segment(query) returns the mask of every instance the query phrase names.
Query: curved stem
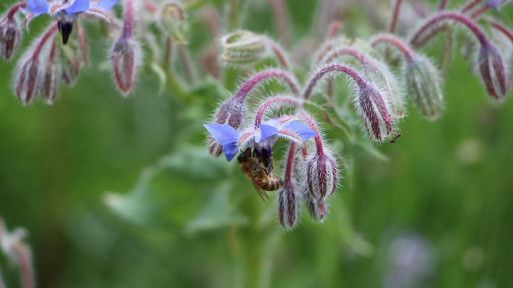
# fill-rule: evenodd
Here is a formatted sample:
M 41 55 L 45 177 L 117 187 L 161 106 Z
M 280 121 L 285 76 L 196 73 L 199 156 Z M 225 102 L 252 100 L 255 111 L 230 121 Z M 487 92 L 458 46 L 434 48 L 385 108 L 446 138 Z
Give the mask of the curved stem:
M 46 30 L 41 38 L 34 51 L 32 56 L 32 60 L 37 60 L 39 56 L 42 49 L 46 43 L 57 30 L 58 28 L 58 24 L 56 23 L 54 23 Z
M 473 12 L 470 16 L 471 19 L 475 19 L 479 17 L 481 15 L 487 11 L 492 7 L 486 5 L 481 7 L 480 8 Z
M 21 2 L 12 6 L 9 10 L 6 17 L 10 19 L 14 16 L 16 12 L 18 12 L 20 8 L 25 8 L 26 6 L 26 2 Z
M 343 47 L 333 51 L 324 58 L 322 59 L 321 63 L 328 63 L 337 58 L 341 56 L 348 55 L 354 58 L 359 62 L 362 64 L 367 64 L 372 63 L 372 61 L 368 55 L 357 49 L 350 47 Z
M 464 13 L 472 9 L 473 7 L 483 1 L 481 0 L 474 0 L 469 2 L 461 9 L 461 13 Z
M 502 33 L 513 43 L 513 32 L 507 28 L 507 27 L 500 23 L 489 19 L 488 21 L 492 27 L 496 29 Z
M 133 28 L 133 0 L 126 0 L 125 7 L 124 23 L 123 26 L 122 37 L 130 37 L 132 36 Z
M 273 78 L 277 78 L 282 80 L 286 82 L 289 86 L 292 91 L 295 95 L 298 95 L 300 90 L 296 80 L 292 75 L 287 72 L 279 70 L 266 70 L 256 74 L 243 85 L 234 97 L 241 99 L 242 102 L 252 89 L 258 84 L 262 81 Z
M 262 122 L 263 118 L 266 113 L 271 107 L 279 105 L 283 106 L 288 105 L 286 106 L 298 107 L 302 106 L 303 102 L 300 100 L 296 98 L 284 96 L 277 96 L 269 99 L 262 103 L 259 108 L 256 114 L 255 119 L 255 127 L 258 127 Z
M 314 138 L 316 145 L 317 154 L 323 154 L 324 152 L 322 140 L 320 133 L 317 126 L 314 121 L 311 115 L 309 114 L 304 110 L 303 110 L 299 112 L 302 119 L 309 128 L 315 131 L 318 134 Z
M 398 17 L 400 9 L 401 3 L 402 5 L 402 0 L 396 0 L 392 16 L 390 25 L 389 30 L 390 33 L 394 33 Z
M 290 188 L 292 185 L 292 174 L 294 159 L 295 152 L 296 150 L 296 143 L 291 141 L 287 159 L 285 172 L 284 177 L 284 181 Z
M 482 46 L 488 44 L 486 36 L 476 23 L 466 16 L 460 13 L 454 12 L 442 12 L 437 14 L 429 20 L 426 21 L 413 35 L 410 41 L 412 45 L 418 46 L 420 41 L 418 40 L 422 40 L 422 44 L 426 42 L 440 30 L 436 28 L 439 22 L 447 20 L 454 20 L 466 26 L 475 36 Z M 432 29 L 436 29 L 435 33 L 431 33 L 426 37 L 420 37 L 427 31 L 432 31 Z
M 277 43 L 272 40 L 268 38 L 267 37 L 267 41 L 273 53 L 275 54 L 276 58 L 282 67 L 286 70 L 290 70 L 290 66 L 283 50 Z
M 446 7 L 448 3 L 448 0 L 441 0 L 438 8 L 438 11 L 442 11 L 445 10 Z
M 340 72 L 345 74 L 351 77 L 356 83 L 360 88 L 366 86 L 366 84 L 362 77 L 355 71 L 347 66 L 342 65 L 338 64 L 332 64 L 326 66 L 322 68 L 315 74 L 313 76 L 310 80 L 306 88 L 303 93 L 303 97 L 306 101 L 310 97 L 312 92 L 314 88 L 321 79 L 327 74 L 331 72 Z
M 397 37 L 391 34 L 382 34 L 377 36 L 372 39 L 370 44 L 374 47 L 378 45 L 379 44 L 387 44 L 392 46 L 396 48 L 407 58 L 405 59 L 410 59 L 412 58 L 414 53 L 410 47 L 400 39 Z

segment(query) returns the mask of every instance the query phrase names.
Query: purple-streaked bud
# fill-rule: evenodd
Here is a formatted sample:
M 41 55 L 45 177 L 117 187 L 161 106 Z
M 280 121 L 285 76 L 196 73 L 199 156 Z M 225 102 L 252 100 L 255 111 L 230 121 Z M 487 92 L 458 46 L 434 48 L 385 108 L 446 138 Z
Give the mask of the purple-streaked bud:
M 266 49 L 266 40 L 264 36 L 258 35 L 249 31 L 242 30 L 224 36 L 221 40 L 221 46 L 223 50 L 222 58 L 226 63 L 233 64 L 247 64 L 262 58 Z
M 358 112 L 364 121 L 365 126 L 368 133 L 372 140 L 379 141 L 379 142 L 384 141 L 388 138 L 393 137 L 394 131 L 393 113 L 390 106 L 389 100 L 382 95 L 377 89 L 369 85 L 366 85 L 361 88 L 354 101 Z
M 140 47 L 136 41 L 130 37 L 121 36 L 112 49 L 110 56 L 115 82 L 123 94 L 126 95 L 133 91 L 137 83 L 138 72 L 141 62 L 141 51 Z
M 431 121 L 435 121 L 440 117 L 443 107 L 443 95 L 440 87 L 441 83 L 438 71 L 429 59 L 419 54 L 414 54 L 412 58 L 408 59 L 405 63 L 403 69 L 404 77 L 408 91 L 408 95 L 413 99 L 421 113 L 425 118 Z
M 41 85 L 40 90 L 41 95 L 45 101 L 47 105 L 52 105 L 57 97 L 57 90 L 60 78 L 60 66 L 57 61 L 58 53 L 58 49 L 56 48 L 56 44 L 54 41 L 51 48 L 48 59 L 44 65 L 43 72 L 42 81 Z
M 490 96 L 499 101 L 503 101 L 508 96 L 510 84 L 509 80 L 503 59 L 500 53 L 495 47 L 488 43 L 487 45 L 482 45 L 477 58 L 477 63 L 481 79 L 487 90 L 487 92 Z
M 279 213 L 279 220 L 281 224 L 284 228 L 289 229 L 293 228 L 297 223 L 299 214 L 300 204 L 300 200 L 301 198 L 296 186 L 293 182 L 288 182 L 288 184 L 286 180 L 283 186 L 278 193 L 278 198 L 279 203 L 278 207 Z
M 8 61 L 11 58 L 15 50 L 18 46 L 20 42 L 21 34 L 21 29 L 14 16 L 7 15 L 0 20 L 0 56 Z
M 316 152 L 309 155 L 306 160 L 306 181 L 305 186 L 310 194 L 317 199 L 321 199 L 330 196 L 336 191 L 338 184 L 339 171 L 337 163 L 331 152 L 324 143 L 322 151 L 317 150 Z
M 234 97 L 222 103 L 216 111 L 214 116 L 213 123 L 222 124 L 227 124 L 239 131 L 243 128 L 246 122 L 246 109 L 243 102 L 242 98 Z M 210 154 L 215 157 L 219 157 L 223 153 L 222 147 L 214 138 L 209 135 L 208 138 L 208 146 Z
M 304 193 L 304 197 L 306 205 L 307 208 L 309 213 L 312 218 L 313 219 L 318 222 L 323 222 L 326 214 L 327 214 L 327 204 L 325 200 L 325 198 L 318 199 L 314 197 L 309 193 Z
M 39 86 L 41 81 L 42 69 L 40 61 L 31 57 L 26 60 L 21 60 L 18 64 L 15 72 L 14 81 L 14 89 L 16 94 L 23 104 L 26 105 L 30 104 L 36 97 L 39 90 Z

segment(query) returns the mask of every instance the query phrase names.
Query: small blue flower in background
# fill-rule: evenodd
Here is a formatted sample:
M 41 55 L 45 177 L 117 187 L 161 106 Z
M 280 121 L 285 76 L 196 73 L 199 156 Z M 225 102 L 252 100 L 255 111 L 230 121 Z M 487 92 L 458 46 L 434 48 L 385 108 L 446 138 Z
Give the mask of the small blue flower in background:
M 232 127 L 226 124 L 202 124 L 208 130 L 218 143 L 223 146 L 223 151 L 228 161 L 232 160 L 239 150 L 246 146 L 250 147 L 263 148 L 269 147 L 274 141 L 273 136 L 281 137 L 300 144 L 313 137 L 317 136 L 317 133 L 304 124 L 294 120 L 294 118 L 289 116 L 285 116 L 277 119 L 271 119 L 259 125 L 259 128 L 248 129 L 240 133 Z
M 58 26 L 63 36 L 63 43 L 66 44 L 72 31 L 73 26 L 73 22 L 79 14 L 83 13 L 106 19 L 108 19 L 107 11 L 111 9 L 119 0 L 56 0 L 49 3 L 45 0 L 27 0 L 27 9 L 25 22 L 27 23 L 35 17 L 44 14 L 48 14 L 56 18 L 58 22 Z

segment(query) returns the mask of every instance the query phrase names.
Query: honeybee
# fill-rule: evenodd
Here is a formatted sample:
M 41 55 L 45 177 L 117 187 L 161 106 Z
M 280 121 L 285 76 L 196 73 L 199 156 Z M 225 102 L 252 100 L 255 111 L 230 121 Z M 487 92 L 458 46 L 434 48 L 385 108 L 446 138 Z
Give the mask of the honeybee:
M 272 156 L 268 154 L 264 157 L 262 154 L 258 153 L 253 154 L 250 147 L 238 156 L 238 159 L 242 173 L 251 181 L 261 199 L 265 202 L 270 198 L 265 191 L 273 191 L 277 190 L 283 186 L 283 180 L 278 176 L 271 173 L 273 169 L 273 161 Z

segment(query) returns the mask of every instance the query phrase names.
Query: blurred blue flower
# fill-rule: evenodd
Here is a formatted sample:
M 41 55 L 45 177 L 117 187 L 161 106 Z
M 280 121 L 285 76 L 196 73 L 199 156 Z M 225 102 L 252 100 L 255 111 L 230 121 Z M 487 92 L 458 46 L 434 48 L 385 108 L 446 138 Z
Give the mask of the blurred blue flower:
M 119 0 L 55 0 L 49 3 L 45 0 L 27 0 L 26 2 L 28 11 L 24 11 L 26 16 L 25 22 L 27 23 L 35 17 L 44 14 L 48 14 L 55 17 L 58 21 L 59 29 L 63 36 L 63 43 L 66 44 L 73 27 L 73 21 L 79 14 L 83 13 L 106 19 L 108 19 L 107 11 L 111 9 Z
M 294 120 L 296 118 L 289 116 L 285 116 L 277 119 L 271 119 L 259 125 L 258 128 L 250 128 L 240 133 L 232 127 L 226 124 L 202 124 L 208 130 L 218 143 L 223 146 L 223 151 L 228 161 L 232 160 L 239 150 L 246 146 L 251 147 L 263 148 L 271 145 L 274 141 L 273 136 L 281 137 L 300 144 L 313 137 L 317 136 L 317 133 L 304 124 Z

